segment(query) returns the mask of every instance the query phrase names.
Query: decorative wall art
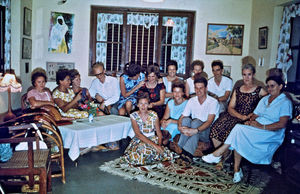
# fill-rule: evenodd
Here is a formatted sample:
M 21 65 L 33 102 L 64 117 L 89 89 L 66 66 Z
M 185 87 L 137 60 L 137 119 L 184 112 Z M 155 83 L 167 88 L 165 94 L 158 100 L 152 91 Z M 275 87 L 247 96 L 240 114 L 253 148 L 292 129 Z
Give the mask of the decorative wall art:
M 32 43 L 31 39 L 23 38 L 22 47 L 22 59 L 31 59 L 32 49 Z
M 268 35 L 268 27 L 267 26 L 259 28 L 258 44 L 258 48 L 261 49 L 267 49 Z
M 207 37 L 206 50 L 206 54 L 219 55 L 242 55 L 243 39 L 244 25 L 228 24 L 208 24 L 207 29 Z
M 74 69 L 75 65 L 74 63 L 68 62 L 46 62 L 46 66 L 47 72 L 48 81 L 53 82 L 51 81 L 56 81 L 56 72 L 60 69 Z
M 50 26 L 49 37 L 48 47 L 48 51 L 54 53 L 63 53 L 67 54 L 71 53 L 72 47 L 72 38 L 73 30 L 74 18 L 74 14 L 51 12 Z
M 231 66 L 224 66 L 223 69 L 223 75 L 227 77 L 231 78 Z
M 27 36 L 31 36 L 31 32 L 32 16 L 32 11 L 29 9 L 25 7 L 24 8 L 24 14 L 23 29 L 23 34 Z

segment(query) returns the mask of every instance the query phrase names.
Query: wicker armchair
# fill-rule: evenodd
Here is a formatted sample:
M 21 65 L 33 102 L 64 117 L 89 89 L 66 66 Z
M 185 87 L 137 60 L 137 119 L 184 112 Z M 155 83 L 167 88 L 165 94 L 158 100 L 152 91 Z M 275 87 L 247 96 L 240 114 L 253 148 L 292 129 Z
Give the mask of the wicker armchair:
M 25 192 L 37 191 L 33 188 L 38 188 L 39 193 L 45 194 L 51 191 L 51 162 L 49 153 L 49 149 L 43 150 L 39 149 L 39 146 L 37 146 L 37 150 L 33 150 L 33 141 L 39 142 L 36 137 L 30 137 L 26 138 L 6 138 L 0 139 L 0 143 L 9 143 L 11 144 L 23 142 L 28 142 L 28 150 L 22 151 L 14 151 L 12 158 L 8 161 L 4 163 L 0 163 L 0 176 L 3 177 L 0 181 L 4 184 L 17 185 L 23 185 L 21 189 Z M 16 179 L 15 177 L 21 177 L 24 176 L 29 176 L 28 180 L 22 179 Z M 10 176 L 14 176 L 14 179 L 5 179 L 5 177 L 12 177 Z M 39 177 L 37 181 L 35 178 L 36 174 Z

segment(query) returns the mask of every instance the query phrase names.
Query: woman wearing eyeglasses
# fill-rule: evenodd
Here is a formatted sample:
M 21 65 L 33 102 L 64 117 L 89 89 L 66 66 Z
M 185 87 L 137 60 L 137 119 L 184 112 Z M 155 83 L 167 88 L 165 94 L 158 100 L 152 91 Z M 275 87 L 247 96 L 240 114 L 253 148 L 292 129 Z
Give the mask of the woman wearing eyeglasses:
M 247 64 L 242 67 L 243 86 L 239 87 L 234 90 L 228 106 L 228 111 L 222 113 L 219 117 L 213 124 L 211 128 L 210 134 L 214 147 L 217 148 L 222 144 L 223 144 L 226 139 L 233 128 L 237 123 L 242 124 L 246 121 L 249 120 L 253 113 L 253 112 L 259 101 L 263 96 L 267 95 L 267 93 L 262 87 L 258 86 L 254 83 L 254 77 L 256 72 L 255 67 L 251 64 Z M 222 169 L 224 160 L 225 160 L 230 156 L 230 152 L 224 154 L 223 161 L 216 165 L 217 169 Z
M 291 102 L 282 91 L 285 84 L 280 76 L 269 76 L 266 80 L 269 95 L 265 96 L 260 100 L 249 121 L 247 121 L 244 125 L 238 124 L 233 128 L 223 145 L 218 149 L 212 153 L 202 157 L 203 160 L 208 163 L 217 163 L 221 160 L 222 156 L 229 148 L 234 150 L 234 175 L 233 182 L 236 183 L 240 182 L 243 176 L 242 170 L 240 166 L 241 159 L 244 158 L 255 164 L 270 164 L 274 153 L 284 140 L 284 136 L 285 128 L 289 119 L 292 117 L 292 104 Z

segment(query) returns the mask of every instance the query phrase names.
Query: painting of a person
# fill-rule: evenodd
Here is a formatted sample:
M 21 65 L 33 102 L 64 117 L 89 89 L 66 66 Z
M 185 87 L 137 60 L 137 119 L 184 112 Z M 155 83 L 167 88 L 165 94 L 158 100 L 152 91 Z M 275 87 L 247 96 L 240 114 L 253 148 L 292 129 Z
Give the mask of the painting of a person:
M 60 16 L 58 16 L 56 20 L 56 24 L 52 27 L 50 34 L 49 41 L 49 50 L 52 52 L 64 53 L 68 53 L 68 48 L 65 36 L 68 31 L 68 27 L 65 22 L 64 18 L 61 14 Z

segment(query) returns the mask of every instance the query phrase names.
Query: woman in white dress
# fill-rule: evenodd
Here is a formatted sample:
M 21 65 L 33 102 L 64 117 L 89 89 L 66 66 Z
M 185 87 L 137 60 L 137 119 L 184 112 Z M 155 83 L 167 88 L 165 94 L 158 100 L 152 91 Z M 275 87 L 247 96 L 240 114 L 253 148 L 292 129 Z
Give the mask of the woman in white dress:
M 223 145 L 218 149 L 212 153 L 202 157 L 203 160 L 208 163 L 217 163 L 221 160 L 222 154 L 230 148 L 234 150 L 234 175 L 233 182 L 236 183 L 240 182 L 243 176 L 242 169 L 240 168 L 240 164 L 242 157 L 255 164 L 270 164 L 274 153 L 282 143 L 284 139 L 285 128 L 288 121 L 292 115 L 292 103 L 281 90 L 284 88 L 284 82 L 280 76 L 269 76 L 266 81 L 269 95 L 262 98 L 259 102 L 252 117 L 244 125 L 238 124 L 233 128 Z
M 189 78 L 186 80 L 186 84 L 185 86 L 186 90 L 185 93 L 188 98 L 189 98 L 195 94 L 194 86 L 195 74 L 200 75 L 200 73 L 202 73 L 206 74 L 204 71 L 203 73 L 204 65 L 203 61 L 199 60 L 194 60 L 196 61 L 193 61 L 191 65 L 192 69 L 192 73 L 193 75 Z
M 163 82 L 165 86 L 166 90 L 165 97 L 165 104 L 167 104 L 168 100 L 171 98 L 173 98 L 172 86 L 172 82 L 180 80 L 180 79 L 176 74 L 176 73 L 178 69 L 178 65 L 176 61 L 172 60 L 171 60 L 167 62 L 167 69 L 168 75 L 165 77 L 163 77 Z

